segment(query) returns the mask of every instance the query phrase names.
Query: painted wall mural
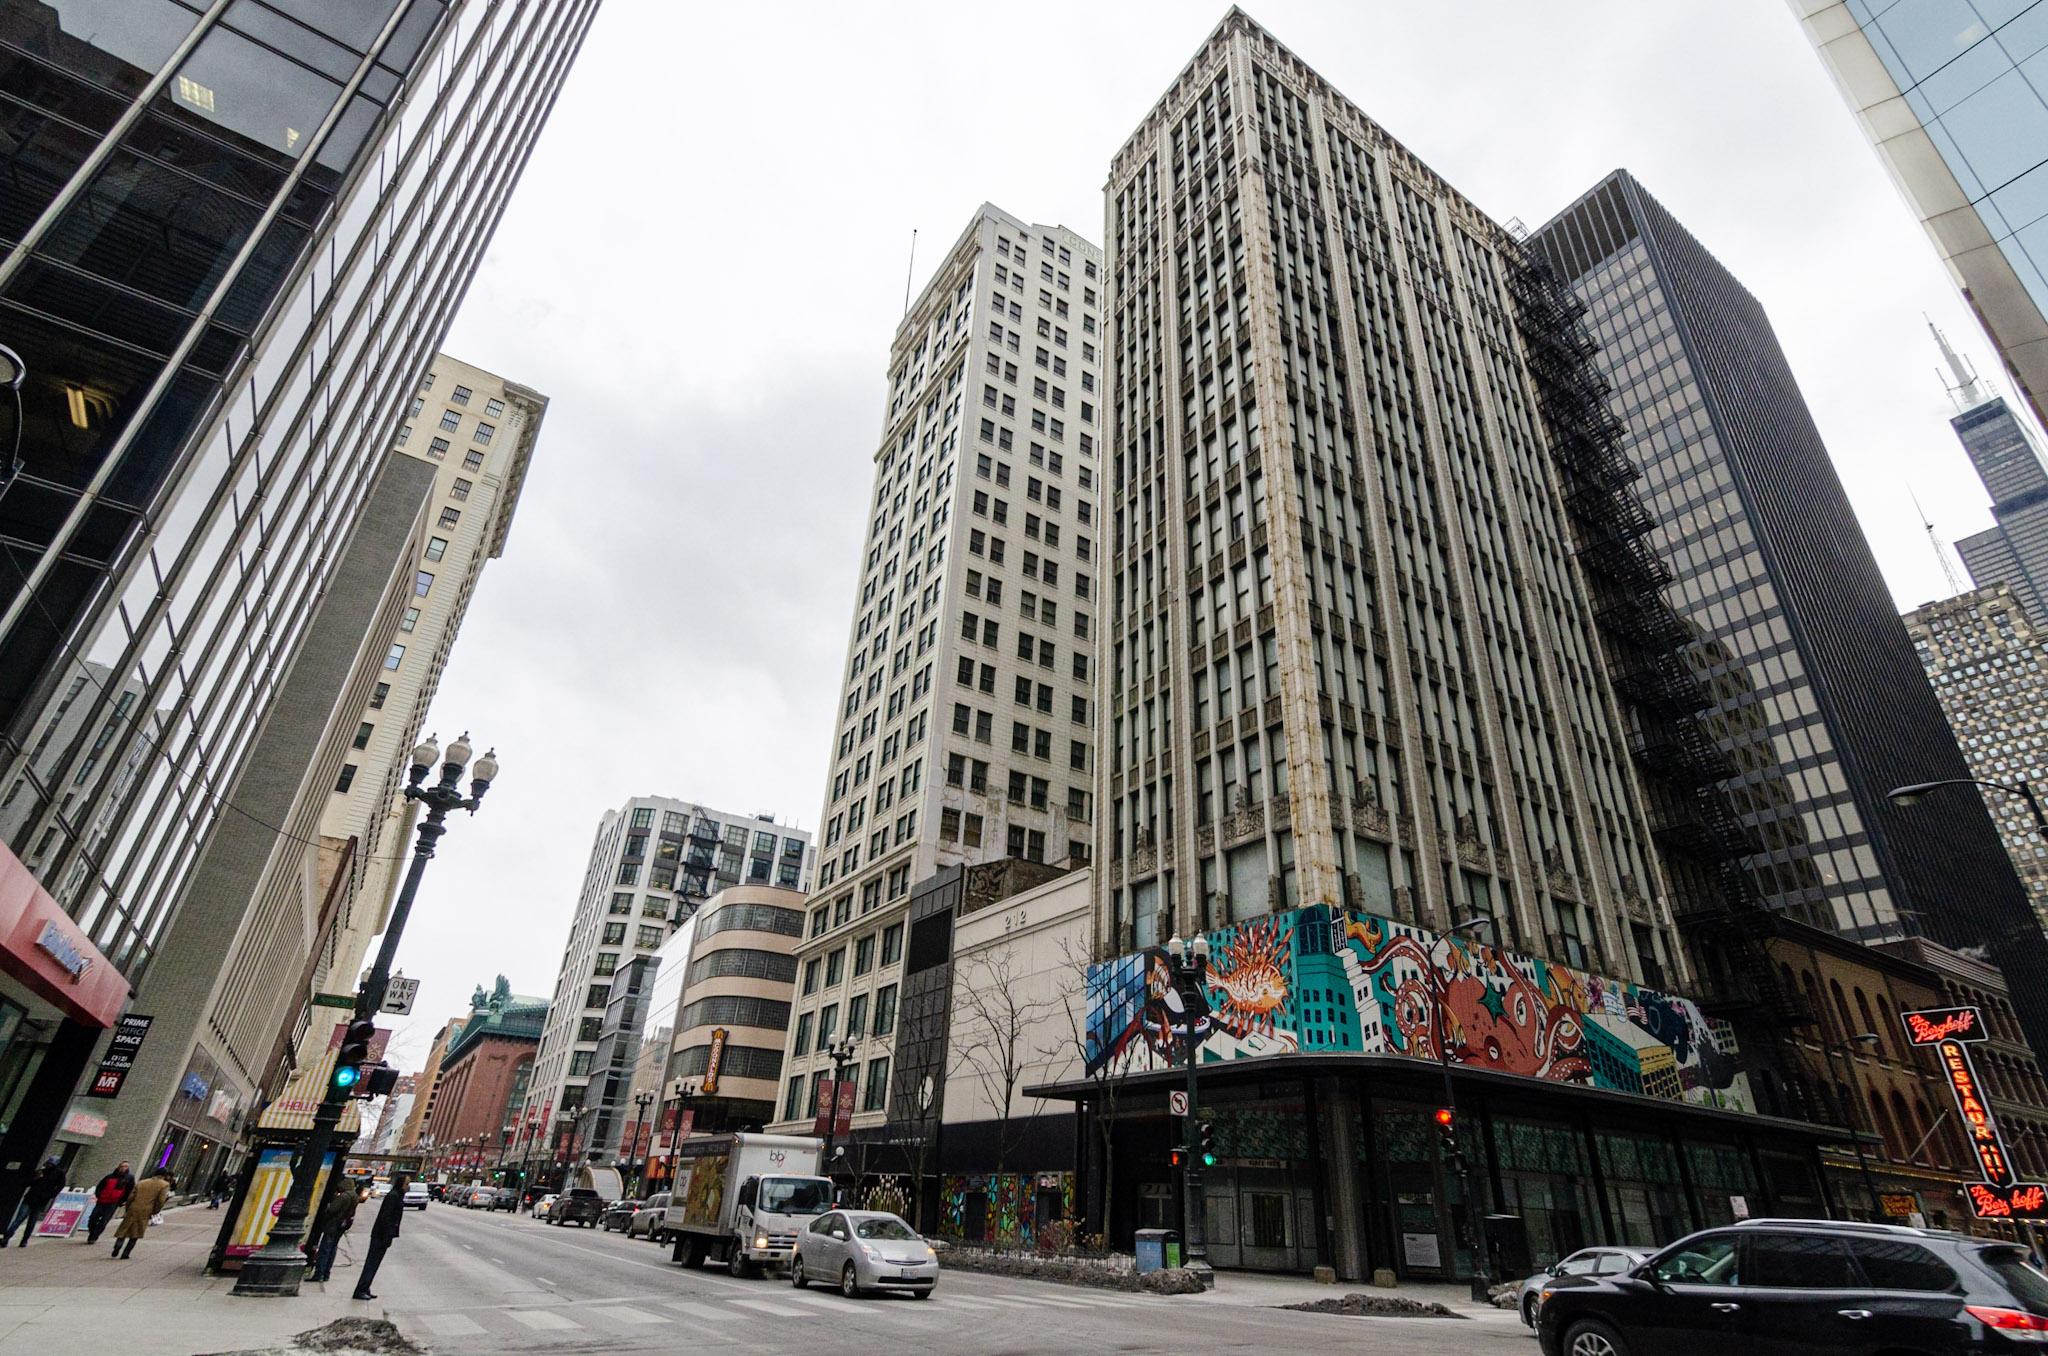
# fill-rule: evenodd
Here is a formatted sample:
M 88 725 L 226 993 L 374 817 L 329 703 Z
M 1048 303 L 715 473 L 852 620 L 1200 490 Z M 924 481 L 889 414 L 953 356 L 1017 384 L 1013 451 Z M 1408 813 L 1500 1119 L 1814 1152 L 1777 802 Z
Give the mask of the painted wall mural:
M 1167 953 L 1157 947 L 1089 967 L 1088 1074 L 1122 1058 L 1139 1071 L 1174 1064 L 1183 1033 L 1192 1030 L 1205 1063 L 1298 1052 L 1396 1054 L 1435 1061 L 1440 1045 L 1454 1064 L 1743 1111 L 1755 1109 L 1730 1028 L 1707 1019 L 1692 1000 L 1373 915 L 1313 906 L 1229 925 L 1208 934 L 1212 953 L 1202 993 L 1185 995 L 1175 986 Z

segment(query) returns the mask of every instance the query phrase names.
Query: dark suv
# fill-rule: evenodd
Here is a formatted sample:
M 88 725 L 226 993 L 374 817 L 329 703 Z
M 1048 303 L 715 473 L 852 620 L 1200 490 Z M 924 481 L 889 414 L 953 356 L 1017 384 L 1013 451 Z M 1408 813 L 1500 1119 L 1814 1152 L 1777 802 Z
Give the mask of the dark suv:
M 1675 1351 L 1741 1351 L 1746 1356 L 1825 1356 L 1829 1353 L 1896 1356 L 2041 1350 L 2048 1337 L 2048 1277 L 2028 1265 L 2025 1250 L 2011 1243 L 1948 1232 L 1876 1224 L 1790 1219 L 1750 1221 L 1690 1235 L 1620 1275 L 1559 1277 L 1543 1291 L 1538 1312 L 1538 1335 L 1544 1356 L 1638 1356 Z
M 584 1227 L 597 1227 L 606 1204 L 593 1188 L 572 1188 L 561 1193 L 549 1212 L 548 1222 L 555 1225 L 574 1223 Z

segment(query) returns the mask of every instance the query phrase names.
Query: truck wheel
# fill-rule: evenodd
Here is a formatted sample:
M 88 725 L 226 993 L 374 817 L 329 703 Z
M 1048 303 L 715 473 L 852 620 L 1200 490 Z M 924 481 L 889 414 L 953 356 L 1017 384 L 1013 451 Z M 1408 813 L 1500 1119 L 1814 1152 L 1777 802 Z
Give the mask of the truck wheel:
M 754 1268 L 751 1261 L 746 1255 L 740 1240 L 734 1239 L 728 1257 L 729 1274 L 737 1279 L 750 1279 L 754 1274 Z

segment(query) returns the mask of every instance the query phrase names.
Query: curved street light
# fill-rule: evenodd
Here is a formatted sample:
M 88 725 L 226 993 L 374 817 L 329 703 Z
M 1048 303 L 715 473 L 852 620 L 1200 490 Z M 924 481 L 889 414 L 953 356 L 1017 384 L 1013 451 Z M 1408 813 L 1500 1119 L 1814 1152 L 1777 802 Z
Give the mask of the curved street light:
M 2048 839 L 2048 818 L 2033 788 L 2026 781 L 2006 782 L 1969 778 L 1937 780 L 1903 785 L 1893 788 L 1886 793 L 1887 799 L 1902 807 L 1911 806 L 1935 790 L 1950 787 L 1972 786 L 1991 789 L 2020 797 L 2028 807 L 2038 830 Z

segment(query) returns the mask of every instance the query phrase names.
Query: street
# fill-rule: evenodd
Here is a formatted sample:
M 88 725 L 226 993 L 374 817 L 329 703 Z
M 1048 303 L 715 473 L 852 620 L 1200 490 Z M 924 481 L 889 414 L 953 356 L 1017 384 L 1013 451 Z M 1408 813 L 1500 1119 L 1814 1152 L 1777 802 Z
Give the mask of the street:
M 931 1300 L 886 1295 L 851 1302 L 834 1293 L 796 1290 L 781 1278 L 735 1281 L 715 1264 L 693 1273 L 669 1262 L 666 1248 L 600 1231 L 553 1228 L 518 1216 L 436 1207 L 409 1217 L 377 1280 L 378 1309 L 414 1341 L 440 1352 L 563 1351 L 648 1352 L 696 1348 L 725 1352 L 949 1352 L 1016 1353 L 1072 1350 L 1281 1352 L 1323 1350 L 1534 1354 L 1534 1339 L 1509 1315 L 1430 1320 L 1354 1319 L 1255 1306 L 1230 1296 L 1234 1277 L 1225 1276 L 1218 1292 L 1197 1298 L 1172 1299 L 948 1272 Z M 1285 1299 L 1298 1301 L 1344 1293 L 1341 1289 L 1303 1286 Z M 336 1272 L 336 1292 L 353 1283 L 352 1269 Z

